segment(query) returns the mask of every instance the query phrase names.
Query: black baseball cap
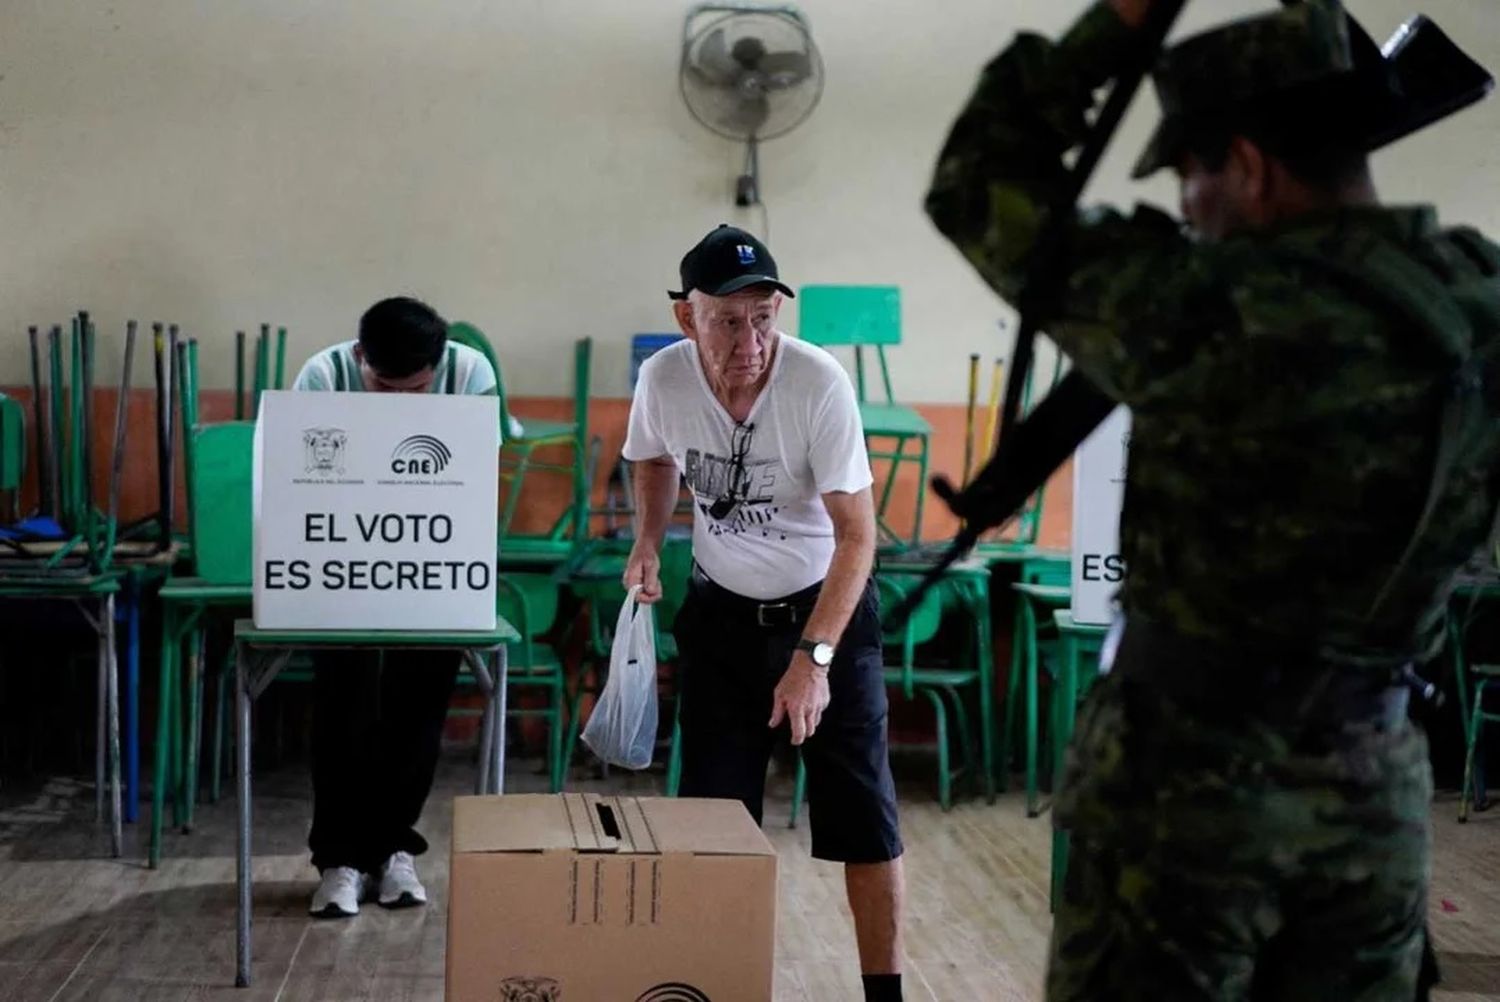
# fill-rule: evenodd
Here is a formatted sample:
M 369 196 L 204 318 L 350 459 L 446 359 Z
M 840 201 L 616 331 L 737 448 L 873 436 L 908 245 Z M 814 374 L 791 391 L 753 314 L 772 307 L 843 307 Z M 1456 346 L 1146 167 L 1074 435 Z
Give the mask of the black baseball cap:
M 764 244 L 748 232 L 726 224 L 721 224 L 700 240 L 683 258 L 680 265 L 681 290 L 667 293 L 674 300 L 684 300 L 694 288 L 710 296 L 723 296 L 760 284 L 769 284 L 790 298 L 795 296 L 792 290 L 780 281 L 775 261 Z

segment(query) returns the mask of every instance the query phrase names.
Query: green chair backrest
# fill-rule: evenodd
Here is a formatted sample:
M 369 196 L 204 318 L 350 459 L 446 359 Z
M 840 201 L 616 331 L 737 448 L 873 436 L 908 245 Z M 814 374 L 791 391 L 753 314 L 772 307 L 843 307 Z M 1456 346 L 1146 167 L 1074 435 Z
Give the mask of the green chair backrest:
M 532 647 L 534 639 L 548 633 L 553 627 L 557 617 L 559 601 L 559 584 L 550 573 L 522 572 L 509 572 L 498 575 L 496 612 L 514 627 L 521 636 L 518 663 L 523 666 L 532 664 L 535 660 Z
M 26 441 L 24 409 L 18 400 L 0 392 L 0 491 L 19 491 L 24 474 Z
M 799 337 L 806 342 L 824 347 L 846 345 L 855 347 L 856 385 L 859 402 L 866 402 L 863 346 L 874 346 L 877 352 L 887 403 L 895 403 L 884 348 L 901 344 L 901 308 L 899 287 L 886 285 L 806 285 L 798 289 L 799 316 L 798 325 Z
M 448 336 L 451 341 L 464 345 L 480 352 L 491 365 L 496 379 L 496 393 L 499 400 L 500 419 L 503 439 L 508 438 L 511 420 L 502 372 L 496 353 L 486 336 L 473 324 L 461 321 L 449 324 Z
M 252 420 L 201 425 L 193 429 L 193 458 L 188 467 L 192 536 L 192 551 L 196 576 L 211 583 L 249 585 L 253 578 L 253 448 L 255 424 Z
M 941 626 L 943 610 L 939 589 L 930 589 L 902 625 L 894 627 L 887 618 L 889 613 L 921 581 L 921 576 L 913 574 L 881 574 L 875 575 L 883 621 L 883 639 L 888 644 L 897 646 L 901 649 L 900 667 L 902 674 L 902 688 L 907 699 L 914 695 L 915 651 L 917 646 L 934 638 Z

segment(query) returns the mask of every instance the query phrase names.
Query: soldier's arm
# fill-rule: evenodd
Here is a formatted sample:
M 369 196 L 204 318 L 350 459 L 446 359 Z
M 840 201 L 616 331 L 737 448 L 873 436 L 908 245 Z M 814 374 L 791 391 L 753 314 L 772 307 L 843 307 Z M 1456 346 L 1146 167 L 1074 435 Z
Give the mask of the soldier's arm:
M 930 218 L 994 290 L 1013 304 L 1017 304 L 1053 202 L 1068 180 L 1067 155 L 1084 144 L 1100 89 L 1123 69 L 1135 33 L 1107 0 L 1100 0 L 1056 42 L 1024 31 L 987 66 L 942 147 L 925 205 Z M 1049 336 L 1107 393 L 1127 401 L 1149 390 L 1147 382 L 1185 360 L 1180 332 L 1207 308 L 1199 284 L 1203 264 L 1177 222 L 1159 210 L 1143 206 L 1128 216 L 1107 207 L 1077 212 L 1067 223 L 1062 291 L 1050 314 L 1036 318 Z

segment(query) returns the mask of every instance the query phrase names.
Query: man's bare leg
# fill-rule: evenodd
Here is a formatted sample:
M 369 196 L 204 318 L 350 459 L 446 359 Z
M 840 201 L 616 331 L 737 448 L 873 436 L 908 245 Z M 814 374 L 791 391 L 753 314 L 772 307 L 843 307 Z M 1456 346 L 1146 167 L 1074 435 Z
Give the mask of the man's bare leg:
M 867 1000 L 900 999 L 900 976 L 902 965 L 901 917 L 904 894 L 904 871 L 901 857 L 888 862 L 873 864 L 846 864 L 845 871 L 847 895 L 854 920 L 861 969 L 864 979 Z

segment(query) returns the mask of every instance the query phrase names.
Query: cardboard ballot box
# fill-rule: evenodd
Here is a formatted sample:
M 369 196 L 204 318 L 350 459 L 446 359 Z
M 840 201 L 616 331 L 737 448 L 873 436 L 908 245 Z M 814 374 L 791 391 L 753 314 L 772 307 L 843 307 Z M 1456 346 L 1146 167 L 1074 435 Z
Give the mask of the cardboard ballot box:
M 766 1002 L 772 998 L 777 870 L 774 850 L 739 801 L 562 794 L 458 797 L 455 801 L 448 910 L 446 998 L 451 1002 Z
M 495 621 L 499 422 L 497 397 L 432 394 L 267 391 L 262 393 L 255 437 L 253 619 L 260 629 L 435 630 L 493 630 Z

